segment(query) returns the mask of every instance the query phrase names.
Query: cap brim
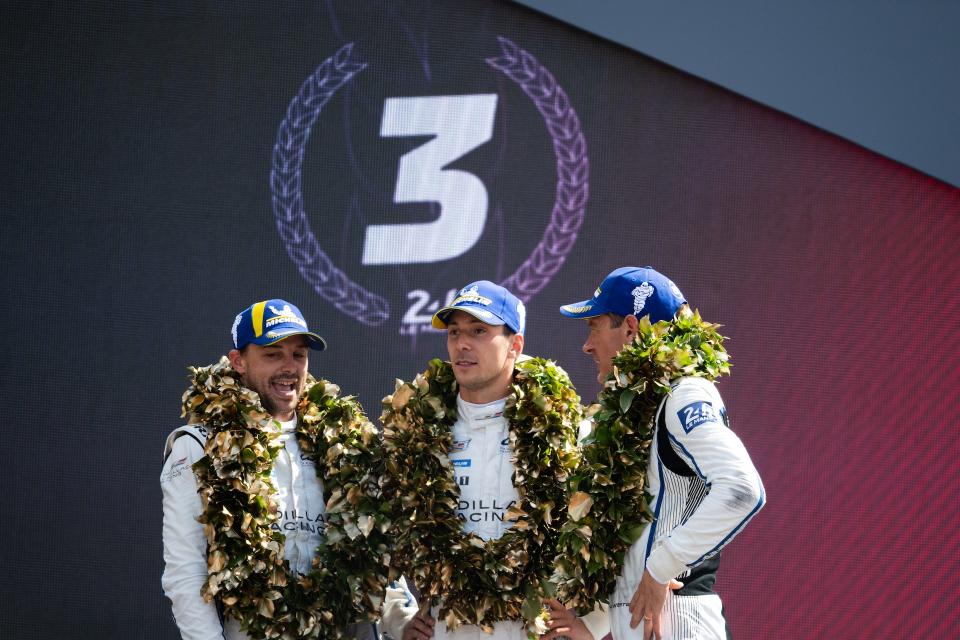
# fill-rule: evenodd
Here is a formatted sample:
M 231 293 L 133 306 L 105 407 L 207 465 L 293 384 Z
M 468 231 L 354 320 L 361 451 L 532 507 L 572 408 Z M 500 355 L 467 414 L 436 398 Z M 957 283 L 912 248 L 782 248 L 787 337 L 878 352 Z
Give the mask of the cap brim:
M 589 299 L 583 301 L 562 306 L 559 309 L 561 314 L 567 317 L 578 319 L 598 316 L 608 312 L 599 306 L 594 299 Z
M 449 306 L 441 309 L 434 314 L 431 323 L 434 328 L 439 329 L 444 329 L 448 326 L 444 318 L 454 311 L 463 311 L 473 316 L 486 324 L 497 326 L 506 324 L 506 322 L 488 310 L 478 307 L 470 306 Z
M 302 335 L 307 339 L 308 345 L 312 350 L 322 351 L 326 349 L 326 342 L 322 337 L 315 333 L 302 331 L 291 331 L 275 339 L 260 343 L 255 341 L 254 343 L 264 346 L 275 344 L 290 337 L 297 335 Z

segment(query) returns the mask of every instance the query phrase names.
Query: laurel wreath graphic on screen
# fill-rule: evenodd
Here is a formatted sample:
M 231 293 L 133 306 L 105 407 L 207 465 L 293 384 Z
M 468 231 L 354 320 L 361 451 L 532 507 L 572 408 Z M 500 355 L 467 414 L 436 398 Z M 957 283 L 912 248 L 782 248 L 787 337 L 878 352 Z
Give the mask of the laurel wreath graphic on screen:
M 336 93 L 368 65 L 355 58 L 353 43 L 348 43 L 321 64 L 302 84 L 298 93 L 290 103 L 280 126 L 273 150 L 270 180 L 273 212 L 278 231 L 288 253 L 302 276 L 318 294 L 342 312 L 366 325 L 379 326 L 390 317 L 390 304 L 385 298 L 362 287 L 334 264 L 322 249 L 310 226 L 302 196 L 301 167 L 311 130 L 323 108 Z M 501 55 L 485 59 L 487 64 L 513 81 L 532 101 L 543 118 L 552 141 L 557 163 L 556 197 L 549 222 L 540 242 L 522 264 L 502 284 L 526 302 L 542 289 L 559 270 L 575 242 L 583 221 L 589 193 L 589 161 L 579 119 L 566 93 L 547 69 L 532 55 L 507 38 L 499 37 Z
M 582 224 L 589 192 L 589 165 L 586 153 L 586 143 L 582 133 L 578 116 L 570 104 L 567 94 L 557 83 L 553 75 L 530 54 L 505 37 L 498 37 L 503 55 L 497 58 L 488 58 L 486 62 L 513 80 L 534 103 L 544 119 L 552 139 L 557 162 L 558 179 L 555 202 L 549 223 L 541 241 L 524 263 L 501 284 L 526 302 L 543 288 L 559 270 L 577 238 L 577 234 Z
M 366 324 L 375 325 L 382 323 L 389 317 L 389 303 L 382 297 L 368 291 L 354 282 L 341 270 L 337 268 L 323 251 L 310 227 L 303 203 L 301 184 L 301 164 L 312 127 L 323 108 L 333 95 L 367 65 L 353 59 L 353 44 L 349 43 L 321 64 L 303 83 L 298 94 L 291 102 L 280 126 L 272 157 L 271 184 L 273 208 L 278 230 L 289 255 L 306 281 L 312 285 L 316 292 L 342 312 Z

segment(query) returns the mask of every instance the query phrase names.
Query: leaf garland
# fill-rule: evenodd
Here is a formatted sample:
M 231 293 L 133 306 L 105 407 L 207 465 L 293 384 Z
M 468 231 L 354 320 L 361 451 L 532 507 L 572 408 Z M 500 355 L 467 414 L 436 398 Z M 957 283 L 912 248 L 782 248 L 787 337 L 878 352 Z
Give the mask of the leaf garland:
M 651 325 L 647 317 L 641 318 L 637 337 L 613 358 L 613 371 L 606 381 L 592 410 L 593 432 L 583 441 L 582 462 L 568 484 L 568 518 L 562 527 L 554 578 L 563 601 L 581 611 L 591 610 L 597 602 L 607 602 L 622 569 L 626 553 L 653 518 L 649 505 L 651 498 L 646 492 L 646 477 L 657 410 L 664 396 L 670 393 L 672 380 L 686 376 L 696 376 L 712 380 L 729 373 L 730 363 L 717 325 L 704 322 L 697 311 Z
M 191 423 L 203 423 L 209 433 L 204 449 L 206 455 L 194 464 L 203 508 L 198 520 L 203 523 L 208 545 L 208 578 L 201 591 L 205 600 L 219 599 L 227 616 L 237 619 L 251 638 L 315 638 L 333 640 L 341 637 L 346 626 L 361 619 L 376 620 L 389 577 L 390 545 L 385 533 L 390 524 L 384 511 L 377 468 L 382 468 L 379 435 L 353 397 L 340 397 L 337 385 L 307 376 L 307 390 L 298 403 L 296 437 L 303 454 L 313 458 L 326 495 L 326 529 L 309 574 L 301 576 L 292 571 L 284 556 L 284 535 L 269 528 L 277 519 L 271 470 L 281 445 L 274 441 L 280 433 L 280 424 L 263 409 L 257 392 L 244 387 L 225 357 L 217 365 L 190 369 L 192 385 L 183 395 L 183 413 Z
M 395 392 L 382 400 L 387 476 L 384 494 L 396 496 L 391 506 L 395 532 L 395 562 L 399 570 L 417 585 L 425 606 L 440 603 L 440 616 L 451 630 L 463 624 L 477 625 L 489 633 L 497 621 L 525 619 L 531 633 L 544 633 L 541 599 L 556 594 L 550 581 L 562 512 L 566 480 L 578 464 L 577 429 L 583 417 L 580 401 L 566 373 L 553 362 L 540 358 L 527 358 L 516 362 L 513 384 L 505 408 L 514 468 L 513 482 L 520 499 L 505 515 L 516 523 L 500 539 L 485 541 L 473 534 L 465 534 L 457 510 L 460 492 L 448 454 L 452 443 L 452 428 L 457 418 L 457 385 L 451 365 L 436 358 L 411 383 L 397 380 Z

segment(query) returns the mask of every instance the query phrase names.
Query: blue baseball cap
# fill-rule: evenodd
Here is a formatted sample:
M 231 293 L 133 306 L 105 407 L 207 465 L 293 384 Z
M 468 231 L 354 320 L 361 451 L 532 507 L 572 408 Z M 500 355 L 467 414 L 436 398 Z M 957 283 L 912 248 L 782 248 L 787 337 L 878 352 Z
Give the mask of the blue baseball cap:
M 485 323 L 491 325 L 505 325 L 518 334 L 524 334 L 526 312 L 523 302 L 503 287 L 486 280 L 481 280 L 469 284 L 462 288 L 450 304 L 436 312 L 432 319 L 432 327 L 445 330 L 450 313 L 459 310 L 468 313 Z
M 562 315 L 574 318 L 589 318 L 608 313 L 612 313 L 622 316 L 633 315 L 639 318 L 648 316 L 651 323 L 672 319 L 678 310 L 687 301 L 679 289 L 671 280 L 650 267 L 621 267 L 610 273 L 602 282 L 591 299 L 559 307 Z
M 303 315 L 297 307 L 283 300 L 272 299 L 266 301 L 256 302 L 236 316 L 231 330 L 234 347 L 239 350 L 250 344 L 266 346 L 295 335 L 305 335 L 310 348 L 321 351 L 327 347 L 323 337 L 309 331 Z

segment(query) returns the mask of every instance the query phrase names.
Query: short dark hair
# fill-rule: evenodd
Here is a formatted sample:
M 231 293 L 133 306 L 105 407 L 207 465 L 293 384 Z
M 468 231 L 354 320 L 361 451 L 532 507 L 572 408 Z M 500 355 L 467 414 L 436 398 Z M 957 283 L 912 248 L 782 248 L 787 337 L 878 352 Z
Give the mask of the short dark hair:
M 508 326 L 509 325 L 504 324 L 503 327 L 503 333 L 506 337 L 510 338 L 518 333 Z
M 625 316 L 617 314 L 609 311 L 606 315 L 610 317 L 610 328 L 617 328 L 621 326 L 625 320 Z

